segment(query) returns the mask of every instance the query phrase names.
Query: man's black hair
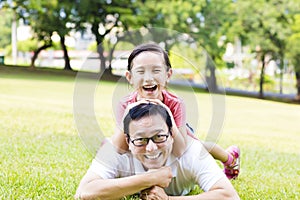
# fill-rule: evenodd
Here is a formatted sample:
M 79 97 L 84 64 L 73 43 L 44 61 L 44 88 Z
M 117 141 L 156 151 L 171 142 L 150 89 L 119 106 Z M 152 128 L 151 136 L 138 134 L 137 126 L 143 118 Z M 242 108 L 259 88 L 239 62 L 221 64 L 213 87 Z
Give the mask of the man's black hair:
M 124 129 L 124 133 L 127 135 L 129 135 L 129 123 L 133 120 L 138 120 L 144 117 L 156 115 L 158 114 L 159 115 L 164 119 L 165 119 L 165 123 L 166 123 L 168 127 L 168 130 L 171 134 L 171 130 L 172 124 L 171 118 L 168 112 L 163 106 L 151 103 L 142 103 L 130 109 L 128 113 L 125 117 L 123 121 Z

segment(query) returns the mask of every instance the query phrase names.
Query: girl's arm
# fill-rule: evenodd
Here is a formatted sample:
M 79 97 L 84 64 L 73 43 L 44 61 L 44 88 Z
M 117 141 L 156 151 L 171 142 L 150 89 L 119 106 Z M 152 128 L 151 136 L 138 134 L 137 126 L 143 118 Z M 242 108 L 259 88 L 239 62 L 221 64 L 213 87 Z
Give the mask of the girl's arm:
M 116 120 L 117 122 L 114 134 L 111 138 L 113 144 L 117 149 L 119 151 L 117 152 L 122 154 L 128 151 L 129 149 L 128 145 L 126 141 L 126 137 L 123 130 L 123 120 L 125 116 L 126 116 L 130 109 L 139 104 L 144 103 L 148 103 L 148 101 L 142 100 L 134 103 L 132 103 L 127 105 L 126 109 L 125 110 L 121 104 L 120 104 L 117 110 L 118 110 L 116 114 L 117 120 Z
M 187 137 L 186 128 L 185 126 L 177 128 L 176 125 L 175 126 L 177 130 L 173 130 L 174 138 L 174 144 L 172 152 L 174 155 L 178 157 L 182 155 L 184 152 L 186 148 L 187 144 Z M 174 129 L 174 128 L 175 127 L 171 128 Z
M 160 105 L 164 107 L 168 112 L 171 118 L 172 122 L 172 129 L 171 131 L 173 135 L 174 141 L 173 149 L 172 152 L 176 157 L 180 157 L 184 152 L 186 148 L 187 144 L 187 133 L 186 126 L 178 127 L 176 125 L 173 114 L 172 113 L 168 106 L 167 106 L 162 102 L 160 100 L 154 99 L 148 99 L 146 100 Z
M 128 144 L 127 144 L 125 135 L 123 131 L 124 130 L 122 130 L 118 127 L 116 127 L 115 130 L 114 135 L 111 137 L 112 143 L 117 149 L 118 153 L 121 153 L 122 154 L 128 151 Z

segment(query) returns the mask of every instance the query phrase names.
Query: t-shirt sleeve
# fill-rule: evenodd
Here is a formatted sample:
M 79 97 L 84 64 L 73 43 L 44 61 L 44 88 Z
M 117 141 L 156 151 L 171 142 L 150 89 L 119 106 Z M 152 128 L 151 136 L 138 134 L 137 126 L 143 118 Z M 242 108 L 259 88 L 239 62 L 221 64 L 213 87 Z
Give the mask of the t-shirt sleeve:
M 122 122 L 123 116 L 124 114 L 127 106 L 132 103 L 136 101 L 137 92 L 134 92 L 126 96 L 122 99 L 121 99 L 117 105 L 117 108 L 115 109 L 116 123 L 117 127 L 123 130 L 123 120 Z
M 178 102 L 178 106 L 176 106 L 175 116 L 174 119 L 177 126 L 177 127 L 181 127 L 186 125 L 186 110 L 184 102 L 181 100 L 179 101 Z
M 91 165 L 88 170 L 96 174 L 102 178 L 105 179 L 110 179 L 124 177 L 128 176 L 133 174 L 131 165 L 130 164 L 130 160 L 128 154 L 119 154 L 116 149 L 109 140 L 99 149 L 96 156 L 93 160 Z
M 185 105 L 183 100 L 175 95 L 166 91 L 163 91 L 164 100 L 164 104 L 169 107 L 170 111 L 171 111 L 177 127 L 181 127 L 186 125 L 186 110 Z
M 104 179 L 116 178 L 118 176 L 118 172 L 117 167 L 120 160 L 120 156 L 110 142 L 106 142 L 98 151 L 96 156 L 93 160 L 89 170 Z
M 120 101 L 117 106 L 116 111 L 116 124 L 118 128 L 122 130 L 123 128 L 123 126 L 122 121 L 125 110 L 127 105 L 125 101 Z

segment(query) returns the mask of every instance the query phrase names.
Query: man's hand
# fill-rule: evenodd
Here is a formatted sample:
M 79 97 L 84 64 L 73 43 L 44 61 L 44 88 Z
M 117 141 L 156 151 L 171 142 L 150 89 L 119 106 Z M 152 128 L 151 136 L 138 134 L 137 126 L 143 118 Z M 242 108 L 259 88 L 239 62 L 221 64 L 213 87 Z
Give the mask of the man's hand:
M 151 187 L 147 189 L 141 191 L 140 198 L 144 200 L 168 200 L 168 195 L 165 193 L 163 188 L 168 187 L 172 179 L 172 175 L 171 168 L 166 166 L 159 169 L 152 169 L 147 172 L 148 173 L 152 175 L 156 183 Z
M 168 200 L 168 196 L 165 192 L 164 189 L 158 186 L 154 186 L 148 189 L 144 189 L 146 190 L 141 191 L 140 198 L 143 200 Z
M 166 166 L 159 169 L 152 169 L 147 172 L 148 174 L 149 172 L 152 176 L 154 181 L 154 184 L 152 185 L 156 185 L 159 186 L 163 188 L 168 187 L 172 179 L 172 172 L 170 167 L 166 167 Z

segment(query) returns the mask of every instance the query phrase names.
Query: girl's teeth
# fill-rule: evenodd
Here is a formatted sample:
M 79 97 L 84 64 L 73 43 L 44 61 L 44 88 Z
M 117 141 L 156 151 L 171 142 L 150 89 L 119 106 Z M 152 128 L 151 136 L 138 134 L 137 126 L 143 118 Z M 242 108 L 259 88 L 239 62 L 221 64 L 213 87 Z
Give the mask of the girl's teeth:
M 157 86 L 155 85 L 153 86 L 143 86 L 143 89 L 147 91 L 152 91 L 156 90 Z

